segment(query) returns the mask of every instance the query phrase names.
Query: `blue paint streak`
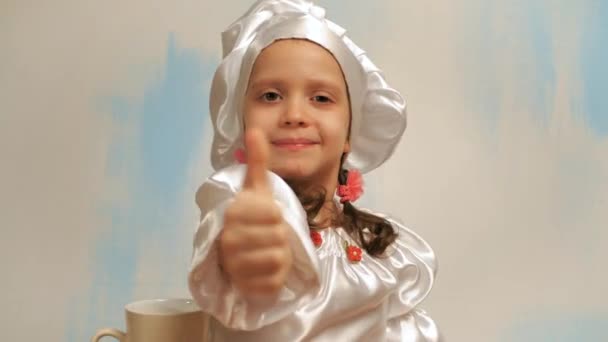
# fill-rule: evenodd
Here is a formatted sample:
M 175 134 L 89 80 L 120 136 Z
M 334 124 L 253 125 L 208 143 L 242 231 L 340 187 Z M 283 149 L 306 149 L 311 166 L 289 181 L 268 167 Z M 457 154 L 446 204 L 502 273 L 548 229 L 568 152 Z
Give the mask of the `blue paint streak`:
M 469 79 L 473 85 L 466 90 L 473 110 L 481 113 L 489 131 L 494 133 L 503 115 L 511 115 L 505 111 L 503 102 L 506 90 L 500 77 L 506 71 L 514 75 L 518 85 L 528 90 L 524 92 L 516 92 L 518 97 L 515 101 L 515 109 L 532 113 L 539 124 L 546 126 L 553 108 L 556 79 L 549 17 L 540 0 L 522 2 L 516 1 L 508 4 L 508 13 L 496 10 L 496 3 L 488 1 L 470 8 L 471 17 L 461 46 L 465 49 L 461 54 L 466 57 L 470 74 Z M 505 32 L 494 30 L 496 12 L 506 16 L 514 28 Z M 531 52 L 523 56 L 519 49 Z
M 608 25 L 606 19 L 608 16 L 608 3 L 605 1 L 593 1 L 589 6 L 590 16 L 584 22 L 583 34 L 581 47 L 580 58 L 584 91 L 582 108 L 585 113 L 589 125 L 595 133 L 601 136 L 608 136 Z
M 608 341 L 608 330 L 605 329 L 608 322 L 608 314 L 596 314 L 590 313 L 575 315 L 576 314 L 569 315 L 557 316 L 554 314 L 549 313 L 538 319 L 530 318 L 518 323 L 506 332 L 500 341 L 537 342 L 595 342 Z
M 470 73 L 471 86 L 464 88 L 474 111 L 481 113 L 489 131 L 495 131 L 501 113 L 500 94 L 501 90 L 499 81 L 494 71 L 499 69 L 497 58 L 494 51 L 501 47 L 501 37 L 497 37 L 492 28 L 492 2 L 487 1 L 480 3 L 479 7 L 470 7 L 467 13 L 471 13 L 469 24 L 462 42 L 463 54 L 469 58 L 465 63 L 470 63 L 467 68 Z
M 146 93 L 143 109 L 142 154 L 144 170 L 140 184 L 145 187 L 142 191 L 151 195 L 175 198 L 182 188 L 186 175 L 186 169 L 193 157 L 193 152 L 198 151 L 204 121 L 207 117 L 207 96 L 203 97 L 207 90 L 203 88 L 202 78 L 211 76 L 203 74 L 198 56 L 194 53 L 186 52 L 179 53 L 175 45 L 175 40 L 170 38 L 167 65 L 167 73 L 163 82 Z M 161 200 L 166 203 L 166 198 Z
M 528 81 L 534 85 L 531 91 L 524 93 L 525 102 L 535 115 L 538 120 L 546 127 L 551 114 L 554 108 L 554 99 L 556 84 L 556 79 L 552 43 L 552 39 L 550 29 L 549 11 L 543 7 L 543 3 L 536 1 L 530 1 L 525 22 L 528 29 L 529 37 L 532 49 L 531 64 L 531 70 L 535 71 Z
M 115 202 L 100 205 L 99 214 L 109 220 L 111 227 L 101 229 L 106 234 L 98 236 L 92 262 L 92 284 L 87 297 L 81 299 L 80 307 L 85 307 L 86 317 L 72 317 L 69 323 L 67 336 L 70 341 L 86 341 L 100 327 L 124 327 L 123 306 L 136 299 L 134 289 L 140 252 L 150 249 L 159 250 L 163 258 L 163 264 L 158 266 L 158 273 L 167 275 L 167 280 L 161 284 L 146 284 L 162 297 L 170 283 L 185 282 L 185 275 L 175 272 L 175 264 L 186 264 L 188 260 L 176 260 L 177 251 L 189 246 L 177 246 L 175 222 L 180 221 L 183 210 L 176 205 L 183 202 L 183 192 L 188 180 L 188 169 L 196 162 L 204 127 L 208 121 L 208 89 L 217 61 L 203 59 L 197 51 L 178 48 L 174 35 L 169 35 L 167 57 L 163 78 L 148 87 L 142 103 L 136 105 L 130 98 L 114 97 L 103 106 L 110 109 L 115 126 L 133 126 L 137 131 L 132 134 L 116 134 L 109 151 L 107 170 L 108 181 L 124 187 L 129 196 L 127 205 Z M 79 312 L 73 308 L 69 311 Z

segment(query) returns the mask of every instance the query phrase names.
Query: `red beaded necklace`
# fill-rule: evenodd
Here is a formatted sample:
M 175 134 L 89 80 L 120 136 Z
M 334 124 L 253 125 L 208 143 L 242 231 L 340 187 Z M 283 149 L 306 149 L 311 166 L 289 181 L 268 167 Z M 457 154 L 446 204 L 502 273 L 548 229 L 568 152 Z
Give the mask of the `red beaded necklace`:
M 355 245 L 351 244 L 339 234 L 338 235 L 342 241 L 343 247 L 347 256 L 348 260 L 354 263 L 361 261 L 363 254 L 362 249 Z M 310 230 L 310 236 L 312 241 L 315 247 L 319 248 L 323 243 L 323 238 L 320 232 L 314 230 Z

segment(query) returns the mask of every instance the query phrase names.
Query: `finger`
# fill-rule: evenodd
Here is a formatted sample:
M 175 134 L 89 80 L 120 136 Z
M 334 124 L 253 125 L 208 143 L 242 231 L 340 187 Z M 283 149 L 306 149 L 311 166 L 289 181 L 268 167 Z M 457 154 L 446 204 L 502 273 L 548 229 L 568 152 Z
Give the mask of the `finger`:
M 249 278 L 246 282 L 241 283 L 241 287 L 247 296 L 258 296 L 277 295 L 284 286 L 285 280 L 283 275 L 277 274 L 272 275 Z
M 282 212 L 278 205 L 275 202 L 274 198 L 260 195 L 259 193 L 248 191 L 244 191 L 237 194 L 234 201 L 226 210 L 224 216 L 225 223 L 230 224 L 279 224 L 282 220 Z
M 272 225 L 249 225 L 243 226 L 230 227 L 223 232 L 221 236 L 221 243 L 224 250 L 230 253 L 246 253 L 249 251 L 254 251 L 267 248 L 287 246 L 289 242 L 288 232 L 280 226 Z
M 267 173 L 269 154 L 269 147 L 265 136 L 261 130 L 252 128 L 246 131 L 245 136 L 245 140 L 247 151 L 247 170 L 243 186 L 243 189 L 249 190 L 260 191 L 268 193 L 270 192 L 270 186 L 268 182 Z
M 232 271 L 234 271 L 234 279 L 237 281 L 247 282 L 253 277 L 262 277 L 274 275 L 285 269 L 289 261 L 286 248 L 277 248 L 264 248 L 263 250 L 251 251 L 240 253 L 231 260 L 230 266 Z

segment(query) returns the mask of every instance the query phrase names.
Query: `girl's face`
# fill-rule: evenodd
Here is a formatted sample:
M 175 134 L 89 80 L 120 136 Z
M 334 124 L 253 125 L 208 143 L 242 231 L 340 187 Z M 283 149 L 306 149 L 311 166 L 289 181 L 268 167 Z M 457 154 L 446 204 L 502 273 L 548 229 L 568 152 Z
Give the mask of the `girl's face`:
M 348 134 L 350 117 L 349 102 L 346 85 L 340 66 L 331 54 L 323 48 L 314 43 L 304 40 L 289 39 L 275 42 L 261 52 L 253 67 L 244 101 L 244 117 L 246 127 L 257 127 L 264 132 L 271 146 L 269 165 L 269 169 L 288 181 L 326 184 L 331 179 L 336 180 L 342 154 L 349 152 Z

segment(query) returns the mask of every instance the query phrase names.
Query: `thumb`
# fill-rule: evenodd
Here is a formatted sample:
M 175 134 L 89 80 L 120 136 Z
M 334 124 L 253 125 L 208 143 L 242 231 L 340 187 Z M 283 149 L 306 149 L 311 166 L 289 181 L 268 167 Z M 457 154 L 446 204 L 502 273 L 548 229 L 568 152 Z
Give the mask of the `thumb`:
M 263 132 L 258 129 L 250 129 L 245 132 L 245 141 L 247 152 L 247 169 L 243 185 L 243 189 L 257 191 L 270 192 L 270 186 L 268 182 L 267 173 L 269 154 L 269 145 Z

